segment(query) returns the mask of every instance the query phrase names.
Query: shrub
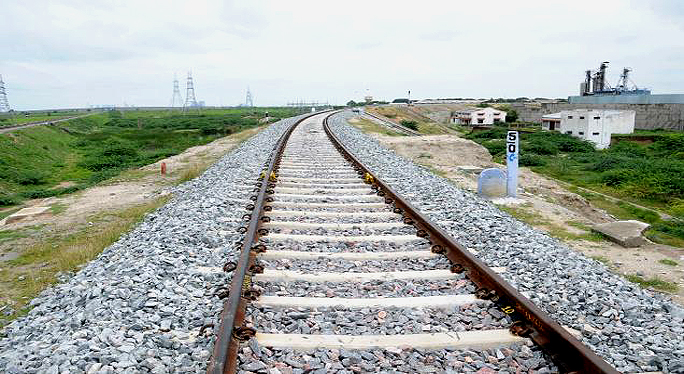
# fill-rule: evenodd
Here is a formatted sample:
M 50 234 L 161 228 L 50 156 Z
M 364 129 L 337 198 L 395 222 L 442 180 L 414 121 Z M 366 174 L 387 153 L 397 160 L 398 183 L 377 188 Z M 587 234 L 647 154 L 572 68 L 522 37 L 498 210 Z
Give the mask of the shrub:
M 536 154 L 521 154 L 519 158 L 519 165 L 524 166 L 543 166 L 547 163 L 546 162 L 544 158 Z
M 504 141 L 500 140 L 489 140 L 491 141 L 486 141 L 482 143 L 482 147 L 483 145 L 489 152 L 492 156 L 494 156 L 502 154 L 506 152 L 506 145 Z
M 670 155 L 674 153 L 682 152 L 684 148 L 684 134 L 672 134 L 668 135 L 659 137 L 657 141 L 651 144 L 650 148 L 655 152 L 661 155 Z
M 0 206 L 8 206 L 15 205 L 19 203 L 19 201 L 15 195 L 4 194 L 0 194 Z
M 627 141 L 621 141 L 614 145 L 609 148 L 607 152 L 618 154 L 622 154 L 634 157 L 634 156 L 641 157 L 646 156 L 646 151 L 645 147 L 633 142 Z
M 527 142 L 523 143 L 521 147 L 523 151 L 530 152 L 539 155 L 556 155 L 559 151 L 558 147 L 553 143 L 549 141 L 533 141 L 531 142 Z
M 603 172 L 600 178 L 601 182 L 609 186 L 615 187 L 621 185 L 625 183 L 633 178 L 633 173 L 628 170 L 624 169 L 617 169 L 615 170 L 610 170 Z
M 656 222 L 652 225 L 652 229 L 660 231 L 679 238 L 684 238 L 684 221 L 676 219 L 670 220 L 664 220 Z
M 587 168 L 590 170 L 600 172 L 622 168 L 630 168 L 634 166 L 634 160 L 628 157 L 622 155 L 618 155 L 604 154 L 595 159 L 593 163 Z
M 417 131 L 418 129 L 418 125 L 416 121 L 410 120 L 401 120 L 400 122 L 402 126 L 406 127 L 412 130 Z
M 48 176 L 46 173 L 35 170 L 29 170 L 19 170 L 14 178 L 14 181 L 22 185 L 36 185 L 40 184 L 45 183 Z
M 498 139 L 505 140 L 507 132 L 506 128 L 495 128 L 484 131 L 472 133 L 467 135 L 466 138 L 471 139 Z

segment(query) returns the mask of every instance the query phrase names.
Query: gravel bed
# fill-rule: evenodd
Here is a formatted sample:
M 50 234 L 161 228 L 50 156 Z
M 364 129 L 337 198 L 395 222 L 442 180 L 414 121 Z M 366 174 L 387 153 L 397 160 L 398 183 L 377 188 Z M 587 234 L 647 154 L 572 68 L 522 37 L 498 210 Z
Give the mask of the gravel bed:
M 395 251 L 405 251 L 430 250 L 430 246 L 427 241 L 416 236 L 416 241 L 408 243 L 400 244 L 385 241 L 373 243 L 361 242 L 302 242 L 291 240 L 286 240 L 274 242 L 266 236 L 260 238 L 260 242 L 266 245 L 269 250 L 315 251 L 326 252 L 372 252 Z
M 582 332 L 582 341 L 619 370 L 625 372 L 653 371 L 684 372 L 684 309 L 671 301 L 664 295 L 642 289 L 613 273 L 602 264 L 586 257 L 557 240 L 515 219 L 475 194 L 459 189 L 448 181 L 382 147 L 373 139 L 346 123 L 351 113 L 346 112 L 332 117 L 329 122 L 336 135 L 381 178 L 388 180 L 394 189 L 410 200 L 413 204 L 424 208 L 428 217 L 434 221 L 453 221 L 443 228 L 464 245 L 477 250 L 480 258 L 490 266 L 506 266 L 508 270 L 502 276 L 520 291 L 528 292 L 533 302 L 559 322 Z
M 295 270 L 304 271 L 308 273 L 325 272 L 374 272 L 395 271 L 449 269 L 450 265 L 450 261 L 444 256 L 439 257 L 418 259 L 410 258 L 391 260 L 375 260 L 353 261 L 338 259 L 330 259 L 324 258 L 305 260 L 286 259 L 268 260 L 259 260 L 267 268 L 281 270 Z
M 478 351 L 446 349 L 434 350 L 403 348 L 395 348 L 364 350 L 320 349 L 305 351 L 295 351 L 291 349 L 280 349 L 260 347 L 256 339 L 252 339 L 239 352 L 240 374 L 256 373 L 283 374 L 322 374 L 327 373 L 348 374 L 364 372 L 373 373 L 475 373 L 537 373 L 541 374 L 557 372 L 555 366 L 547 365 L 548 360 L 531 343 Z
M 217 162 L 200 177 L 171 189 L 173 197 L 169 203 L 149 215 L 135 228 L 106 249 L 96 258 L 70 277 L 43 292 L 30 303 L 32 311 L 3 328 L 0 339 L 0 372 L 12 374 L 25 373 L 111 373 L 115 372 L 188 373 L 205 373 L 208 358 L 213 347 L 212 328 L 200 331 L 203 326 L 218 324 L 217 318 L 222 309 L 222 300 L 215 296 L 216 290 L 230 282 L 230 275 L 206 270 L 222 266 L 226 259 L 234 256 L 234 244 L 243 237 L 234 230 L 245 211 L 244 205 L 235 202 L 244 196 L 243 184 L 256 180 L 269 153 L 282 133 L 295 119 L 286 119 L 269 127 Z M 218 235 L 228 227 L 231 234 Z
M 262 333 L 303 334 L 369 335 L 392 335 L 501 329 L 506 329 L 511 322 L 504 313 L 489 305 L 470 304 L 443 308 L 406 308 L 386 307 L 360 308 L 356 309 L 341 307 L 300 308 L 288 307 L 258 307 L 250 304 L 247 309 L 246 322 Z
M 334 297 L 357 298 L 388 297 L 439 296 L 472 294 L 476 291 L 476 287 L 470 281 L 466 279 L 464 274 L 454 274 L 453 278 L 439 281 L 429 280 L 393 280 L 369 282 L 341 283 L 328 282 L 318 283 L 311 283 L 299 281 L 289 282 L 276 282 L 272 283 L 260 281 L 256 282 L 256 286 L 261 290 L 263 295 L 274 296 L 309 297 Z

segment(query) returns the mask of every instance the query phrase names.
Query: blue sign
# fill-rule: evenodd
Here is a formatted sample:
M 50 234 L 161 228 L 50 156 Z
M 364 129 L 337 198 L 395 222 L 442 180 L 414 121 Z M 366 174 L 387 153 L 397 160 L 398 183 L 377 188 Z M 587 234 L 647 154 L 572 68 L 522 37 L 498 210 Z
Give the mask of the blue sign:
M 518 165 L 519 136 L 517 131 L 508 131 L 506 141 L 507 159 L 507 191 L 509 197 L 517 197 L 517 187 Z

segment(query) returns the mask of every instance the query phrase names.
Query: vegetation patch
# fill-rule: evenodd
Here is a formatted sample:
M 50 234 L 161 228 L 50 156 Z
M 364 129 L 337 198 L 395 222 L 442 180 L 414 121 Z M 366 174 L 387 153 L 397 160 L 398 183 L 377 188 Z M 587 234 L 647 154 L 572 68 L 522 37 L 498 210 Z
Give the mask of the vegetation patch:
M 349 123 L 358 128 L 362 131 L 368 133 L 376 133 L 384 135 L 393 136 L 405 136 L 405 134 L 394 131 L 371 120 L 364 118 L 359 118 Z
M 659 263 L 670 266 L 677 266 L 679 265 L 677 262 L 670 259 L 663 259 L 659 260 Z
M 23 129 L 0 135 L 0 207 L 16 205 L 25 199 L 43 198 L 72 193 L 119 175 L 122 171 L 153 163 L 161 159 L 178 154 L 190 147 L 206 144 L 218 138 L 255 127 L 264 122 L 271 122 L 297 114 L 295 108 L 241 108 L 222 110 L 206 110 L 199 113 L 187 114 L 165 111 L 113 111 L 96 114 L 48 126 L 40 126 Z M 67 187 L 59 187 L 64 182 L 70 182 Z
M 646 233 L 647 237 L 659 243 L 684 247 L 684 169 L 684 133 L 659 132 L 648 145 L 626 136 L 606 150 L 596 150 L 591 143 L 559 132 L 538 131 L 530 133 L 520 133 L 520 165 L 530 167 L 534 171 L 578 186 L 587 188 L 644 206 L 665 211 L 675 218 L 664 221 L 656 211 L 641 208 L 626 202 L 613 202 L 599 195 L 575 190 L 594 204 L 621 219 L 637 219 L 653 225 Z M 486 131 L 470 133 L 466 137 L 481 144 L 491 153 L 495 160 L 501 160 L 506 151 L 504 138 L 508 129 L 504 127 L 495 127 Z
M 669 292 L 677 292 L 678 288 L 677 284 L 663 280 L 657 277 L 646 279 L 638 275 L 626 275 L 626 277 L 629 281 L 637 284 L 645 288 L 651 288 L 662 291 Z

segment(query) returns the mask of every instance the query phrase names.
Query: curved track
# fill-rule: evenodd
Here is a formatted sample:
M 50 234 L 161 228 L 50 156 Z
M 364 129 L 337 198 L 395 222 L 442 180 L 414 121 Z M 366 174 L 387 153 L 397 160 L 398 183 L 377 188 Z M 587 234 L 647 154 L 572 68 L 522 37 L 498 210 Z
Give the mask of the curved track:
M 375 177 L 339 143 L 325 123 L 329 113 L 310 116 L 297 124 L 281 138 L 255 190 L 253 213 L 244 217 L 249 221 L 239 263 L 226 263 L 225 271 L 235 271 L 209 369 L 209 373 L 264 372 L 275 369 L 332 372 L 345 369 L 358 372 L 397 370 L 404 372 L 427 366 L 437 372 L 465 370 L 470 355 L 485 357 L 500 370 L 516 371 L 531 354 L 541 368 L 571 372 L 616 372 L 610 366 L 580 343 L 498 276 L 505 268 L 489 268 L 423 216 L 386 184 Z M 405 356 L 414 360 L 396 369 L 396 361 Z

